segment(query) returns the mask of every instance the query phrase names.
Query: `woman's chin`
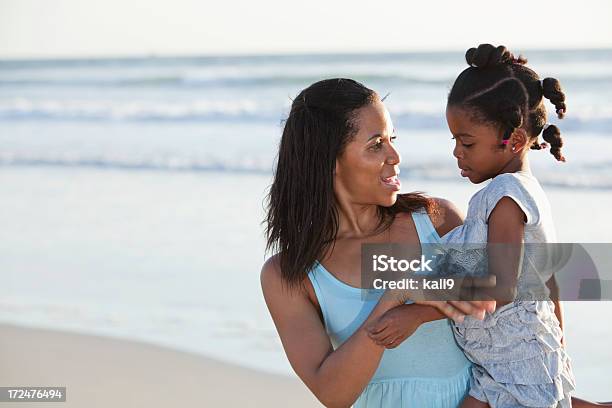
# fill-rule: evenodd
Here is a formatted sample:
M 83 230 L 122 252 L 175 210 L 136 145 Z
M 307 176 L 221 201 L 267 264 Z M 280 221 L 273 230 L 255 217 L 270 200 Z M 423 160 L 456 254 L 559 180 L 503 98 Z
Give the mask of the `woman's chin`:
M 397 200 L 398 194 L 400 192 L 395 191 L 390 194 L 386 194 L 388 195 L 380 200 L 379 199 L 378 205 L 385 207 L 389 207 L 395 204 Z

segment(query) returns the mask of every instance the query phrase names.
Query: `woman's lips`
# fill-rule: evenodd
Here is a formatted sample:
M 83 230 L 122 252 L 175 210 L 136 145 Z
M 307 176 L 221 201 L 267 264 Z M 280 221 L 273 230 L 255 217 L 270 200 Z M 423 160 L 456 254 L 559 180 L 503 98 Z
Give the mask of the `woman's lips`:
M 395 191 L 399 191 L 401 187 L 401 183 L 397 175 L 393 175 L 395 176 L 385 177 L 381 178 L 382 183 L 386 186 L 390 188 Z

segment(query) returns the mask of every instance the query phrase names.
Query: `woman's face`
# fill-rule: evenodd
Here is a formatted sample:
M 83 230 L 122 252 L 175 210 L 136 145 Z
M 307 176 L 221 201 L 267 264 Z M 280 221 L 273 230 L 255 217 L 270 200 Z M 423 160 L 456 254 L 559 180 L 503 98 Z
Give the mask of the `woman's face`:
M 390 206 L 395 203 L 401 185 L 398 177 L 399 173 L 400 156 L 394 145 L 395 138 L 393 125 L 388 111 L 378 97 L 374 102 L 356 111 L 355 124 L 359 131 L 345 147 L 344 151 L 336 160 L 336 171 L 334 179 L 334 190 L 339 201 L 348 201 L 355 204 Z

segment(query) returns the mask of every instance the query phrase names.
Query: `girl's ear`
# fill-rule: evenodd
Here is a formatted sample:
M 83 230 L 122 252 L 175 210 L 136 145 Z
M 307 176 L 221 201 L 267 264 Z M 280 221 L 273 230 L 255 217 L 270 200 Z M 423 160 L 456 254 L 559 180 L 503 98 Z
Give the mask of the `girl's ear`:
M 510 144 L 514 151 L 519 151 L 524 148 L 527 144 L 529 140 L 528 136 L 525 130 L 521 128 L 515 129 L 510 138 Z

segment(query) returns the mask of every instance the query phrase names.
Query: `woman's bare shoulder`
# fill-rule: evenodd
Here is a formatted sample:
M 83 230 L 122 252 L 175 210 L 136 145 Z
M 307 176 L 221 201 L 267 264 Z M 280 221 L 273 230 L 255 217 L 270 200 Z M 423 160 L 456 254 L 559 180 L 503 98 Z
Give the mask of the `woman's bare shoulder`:
M 437 197 L 431 198 L 434 202 L 436 210 L 431 213 L 430 217 L 435 228 L 439 235 L 442 236 L 463 223 L 465 217 L 463 213 L 449 200 Z
M 280 263 L 280 256 L 276 254 L 267 259 L 263 265 L 261 270 L 260 277 L 261 286 L 265 297 L 288 297 L 295 298 L 296 296 L 305 298 L 318 307 L 318 303 L 314 294 L 314 289 L 309 279 L 305 277 L 303 284 L 291 289 L 282 275 Z
M 282 289 L 283 283 L 280 265 L 280 258 L 278 254 L 276 254 L 268 258 L 264 263 L 261 270 L 260 277 L 261 285 L 265 295 L 266 292 L 275 292 L 279 289 Z

